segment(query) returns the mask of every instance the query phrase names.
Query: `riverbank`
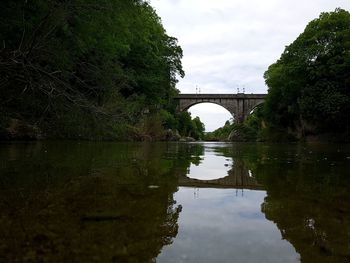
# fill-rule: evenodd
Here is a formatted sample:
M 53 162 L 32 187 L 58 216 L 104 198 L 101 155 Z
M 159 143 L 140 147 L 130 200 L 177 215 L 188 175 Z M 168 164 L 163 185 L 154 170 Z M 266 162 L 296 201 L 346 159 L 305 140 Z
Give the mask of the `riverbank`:
M 153 128 L 148 129 L 144 127 L 127 125 L 124 127 L 129 131 L 124 132 L 124 136 L 118 135 L 105 137 L 101 136 L 95 137 L 86 137 L 82 136 L 66 137 L 48 135 L 43 132 L 38 125 L 28 123 L 19 119 L 11 118 L 6 126 L 1 126 L 0 133 L 0 140 L 5 141 L 29 141 L 52 140 L 66 140 L 64 139 L 79 140 L 104 141 L 147 141 L 151 142 L 160 141 L 169 141 L 192 142 L 196 141 L 195 138 L 188 136 L 181 136 L 178 130 L 166 129 L 160 125 L 153 122 L 150 126 Z
M 127 126 L 128 131 L 126 132 L 127 136 L 123 137 L 119 135 L 119 137 L 115 136 L 106 136 L 90 137 L 78 136 L 70 137 L 50 136 L 46 134 L 40 129 L 38 125 L 28 123 L 18 119 L 10 119 L 8 126 L 4 127 L 0 130 L 0 140 L 5 141 L 29 141 L 52 140 L 66 140 L 64 139 L 77 140 L 104 141 L 146 141 L 150 142 L 163 141 L 169 141 L 190 142 L 199 141 L 194 138 L 189 136 L 181 136 L 177 130 L 165 129 L 160 125 L 157 127 L 153 126 L 153 129 L 140 129 L 140 127 Z M 299 138 L 282 132 L 276 132 L 262 138 L 253 137 L 233 129 L 225 139 L 225 133 L 217 137 L 205 135 L 203 139 L 205 141 L 218 142 L 332 142 L 336 143 L 343 142 L 350 143 L 350 134 L 345 132 L 343 133 L 337 133 L 311 134 Z

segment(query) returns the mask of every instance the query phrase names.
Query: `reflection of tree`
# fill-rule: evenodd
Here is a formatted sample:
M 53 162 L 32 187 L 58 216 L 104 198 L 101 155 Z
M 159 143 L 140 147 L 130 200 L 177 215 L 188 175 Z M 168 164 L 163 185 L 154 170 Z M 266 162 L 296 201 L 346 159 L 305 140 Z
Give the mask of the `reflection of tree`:
M 217 148 L 225 156 L 231 156 L 236 164 L 240 160 L 251 170 L 253 175 L 257 180 L 267 191 L 267 196 L 261 207 L 266 218 L 276 223 L 281 232 L 282 236 L 290 242 L 301 256 L 301 262 L 350 262 L 350 195 L 349 191 L 350 181 L 348 174 L 350 167 L 342 161 L 346 158 L 337 145 L 317 145 L 307 146 L 303 145 L 253 144 L 232 144 L 231 147 Z
M 187 153 L 188 154 L 183 157 L 187 157 L 186 156 L 190 157 L 188 158 L 190 161 L 190 162 L 197 166 L 200 164 L 203 159 L 204 158 L 200 157 L 204 155 L 204 146 L 200 144 L 188 144 L 186 148 L 187 148 Z M 190 155 L 191 156 L 187 156 L 189 155 L 190 153 Z
M 257 169 L 260 179 L 264 181 L 264 184 L 267 190 L 267 196 L 262 206 L 262 210 L 265 214 L 266 218 L 276 223 L 282 234 L 283 238 L 287 239 L 295 248 L 300 253 L 302 262 L 349 262 L 350 258 L 350 251 L 349 247 L 350 243 L 350 195 L 348 190 L 350 185 L 350 179 L 345 172 L 349 167 L 342 166 L 342 168 L 332 167 L 329 162 L 321 162 L 316 160 L 321 157 L 316 153 L 314 159 L 311 158 L 309 153 L 295 151 L 293 156 L 298 156 L 298 162 L 288 164 L 288 161 L 282 162 L 262 161 Z
M 173 161 L 161 158 L 167 149 L 165 144 L 161 146 L 109 144 L 102 145 L 89 143 L 75 146 L 71 143 L 68 149 L 61 144 L 43 145 L 41 151 L 31 146 L 13 147 L 16 157 L 25 161 L 17 162 L 3 162 L 1 169 L 0 208 L 2 212 L 0 216 L 0 261 L 69 262 L 150 262 L 159 254 L 163 246 L 171 243 L 178 230 L 177 222 L 181 207 L 175 205 L 173 194 L 177 188 L 177 179 L 172 175 Z M 3 147 L 0 156 L 5 160 L 8 154 Z
M 175 167 L 183 169 L 185 168 L 185 170 L 189 167 L 192 162 L 195 166 L 200 164 L 202 160 L 202 156 L 204 155 L 204 147 L 202 144 L 194 143 L 181 143 L 176 145 L 176 155 L 175 160 L 174 160 L 176 164 Z

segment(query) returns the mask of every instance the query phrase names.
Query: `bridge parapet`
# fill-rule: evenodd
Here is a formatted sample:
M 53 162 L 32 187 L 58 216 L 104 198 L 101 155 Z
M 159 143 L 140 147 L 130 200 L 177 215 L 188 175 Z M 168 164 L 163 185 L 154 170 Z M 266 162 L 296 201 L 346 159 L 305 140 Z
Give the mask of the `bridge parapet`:
M 267 94 L 251 94 L 239 93 L 237 94 L 179 94 L 174 98 L 177 99 L 221 99 L 265 99 L 265 98 Z

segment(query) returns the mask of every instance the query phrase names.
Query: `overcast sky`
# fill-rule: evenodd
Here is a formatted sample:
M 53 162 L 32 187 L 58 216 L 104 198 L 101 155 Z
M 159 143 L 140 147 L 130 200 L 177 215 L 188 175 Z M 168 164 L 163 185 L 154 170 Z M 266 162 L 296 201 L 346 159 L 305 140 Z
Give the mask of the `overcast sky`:
M 333 11 L 337 6 L 350 11 L 350 0 L 215 0 L 151 0 L 151 4 L 156 10 L 161 19 L 168 34 L 177 38 L 184 53 L 182 63 L 186 74 L 185 78 L 180 80 L 177 87 L 182 93 L 196 93 L 196 85 L 202 93 L 236 93 L 238 88 L 242 91 L 244 87 L 246 93 L 267 93 L 267 88 L 264 83 L 263 74 L 269 66 L 279 58 L 285 47 L 295 40 L 298 35 L 302 33 L 308 22 L 318 17 L 321 12 Z M 213 104 L 200 104 L 189 109 L 193 116 L 199 116 L 206 126 L 206 130 L 210 131 L 223 125 L 231 116 L 225 109 Z

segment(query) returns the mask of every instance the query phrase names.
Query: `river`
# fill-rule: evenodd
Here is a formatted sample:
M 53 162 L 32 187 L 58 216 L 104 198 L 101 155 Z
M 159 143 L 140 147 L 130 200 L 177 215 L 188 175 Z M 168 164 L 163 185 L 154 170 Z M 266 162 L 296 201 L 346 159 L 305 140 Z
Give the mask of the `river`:
M 0 143 L 0 262 L 250 262 L 350 262 L 350 145 L 326 144 L 203 143 L 142 143 L 70 142 L 36 142 Z

